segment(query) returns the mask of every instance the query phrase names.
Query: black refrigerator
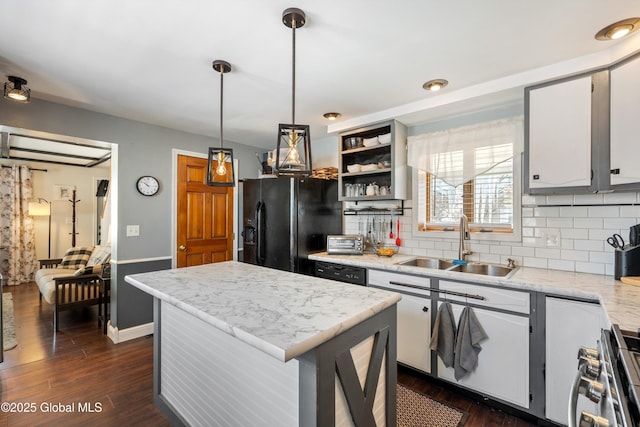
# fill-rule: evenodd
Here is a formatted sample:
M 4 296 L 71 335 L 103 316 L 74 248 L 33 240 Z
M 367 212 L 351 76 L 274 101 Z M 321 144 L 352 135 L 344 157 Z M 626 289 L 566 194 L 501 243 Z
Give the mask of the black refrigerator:
M 326 238 L 328 234 L 342 234 L 342 206 L 338 199 L 338 181 L 312 178 L 301 179 L 286 177 L 279 178 L 249 179 L 243 181 L 243 258 L 244 262 L 282 270 L 314 275 L 314 262 L 308 259 L 308 254 L 326 250 Z

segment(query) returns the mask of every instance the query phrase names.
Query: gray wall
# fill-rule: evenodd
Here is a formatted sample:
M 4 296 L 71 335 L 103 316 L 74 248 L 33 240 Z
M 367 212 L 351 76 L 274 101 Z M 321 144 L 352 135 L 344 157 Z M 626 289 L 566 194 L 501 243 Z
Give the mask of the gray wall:
M 118 145 L 118 168 L 117 177 L 113 177 L 117 186 L 118 200 L 117 261 L 171 256 L 171 183 L 172 163 L 171 152 L 173 148 L 196 152 L 206 153 L 209 146 L 219 146 L 218 139 L 179 131 L 35 99 L 28 104 L 19 104 L 0 98 L 0 124 L 15 127 L 114 143 Z M 120 269 L 114 266 L 112 309 L 112 323 L 121 329 L 152 321 L 151 299 L 146 295 L 127 288 L 118 270 L 129 270 L 129 267 Z M 238 178 L 257 178 L 257 165 L 254 152 L 265 150 L 243 145 L 225 142 L 225 147 L 233 148 L 235 157 L 239 162 Z M 142 175 L 152 175 L 158 177 L 162 188 L 156 197 L 145 197 L 138 194 L 135 188 L 136 179 Z M 126 238 L 125 228 L 126 224 L 140 224 L 140 237 Z M 148 271 L 148 267 L 137 265 L 135 271 Z M 158 264 L 152 263 L 150 267 L 157 268 Z

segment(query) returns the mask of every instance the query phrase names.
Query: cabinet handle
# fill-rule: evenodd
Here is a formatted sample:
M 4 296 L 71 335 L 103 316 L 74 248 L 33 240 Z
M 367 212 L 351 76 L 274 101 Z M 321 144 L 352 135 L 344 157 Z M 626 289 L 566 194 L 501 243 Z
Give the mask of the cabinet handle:
M 612 169 L 610 170 L 610 174 L 615 175 L 619 175 L 620 173 L 620 169 L 618 168 L 614 169 Z
M 429 311 L 428 307 L 424 306 L 423 305 L 422 311 L 426 313 L 427 312 Z

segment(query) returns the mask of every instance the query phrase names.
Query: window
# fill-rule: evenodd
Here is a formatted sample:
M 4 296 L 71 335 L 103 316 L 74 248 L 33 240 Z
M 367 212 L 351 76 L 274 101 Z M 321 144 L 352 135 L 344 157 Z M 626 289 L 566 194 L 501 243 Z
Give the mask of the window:
M 420 223 L 423 229 L 443 229 L 459 223 L 460 217 L 463 213 L 468 217 L 472 228 L 478 231 L 496 231 L 511 232 L 513 221 L 514 192 L 513 187 L 513 159 L 509 159 L 486 172 L 463 184 L 455 187 L 436 177 L 424 171 L 419 171 L 419 179 L 422 184 L 424 197 L 421 198 L 424 204 Z M 504 144 L 502 149 L 509 150 L 513 149 L 511 144 Z M 462 156 L 458 156 L 460 161 L 459 167 L 462 167 Z M 475 161 L 480 161 L 482 157 L 478 156 Z
M 522 127 L 517 125 L 506 132 L 503 125 L 509 126 L 515 122 L 511 119 L 428 134 L 410 138 L 409 153 L 410 165 L 418 170 L 414 175 L 414 206 L 418 231 L 456 231 L 463 213 L 468 217 L 472 232 L 509 234 L 513 235 L 517 219 L 514 214 L 520 202 L 515 197 L 519 192 L 519 180 L 514 178 L 518 172 L 514 170 L 514 152 L 519 151 L 519 138 Z

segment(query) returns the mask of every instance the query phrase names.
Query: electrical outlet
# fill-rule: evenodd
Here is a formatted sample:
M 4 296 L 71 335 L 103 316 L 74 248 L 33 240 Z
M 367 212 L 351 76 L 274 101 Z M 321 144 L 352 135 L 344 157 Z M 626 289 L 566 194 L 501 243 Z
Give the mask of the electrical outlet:
M 560 231 L 556 229 L 547 229 L 544 233 L 543 237 L 544 235 L 545 246 L 548 247 L 556 247 L 560 246 Z
M 139 226 L 140 225 L 127 225 L 126 228 L 126 236 L 129 237 L 135 237 L 140 235 Z

